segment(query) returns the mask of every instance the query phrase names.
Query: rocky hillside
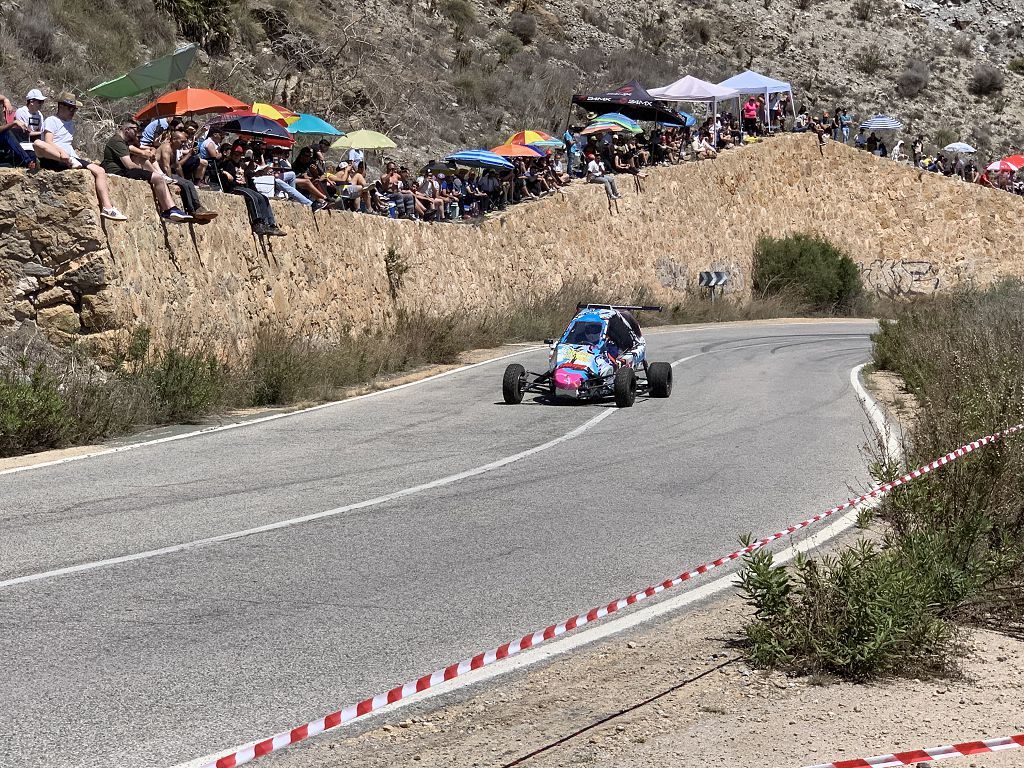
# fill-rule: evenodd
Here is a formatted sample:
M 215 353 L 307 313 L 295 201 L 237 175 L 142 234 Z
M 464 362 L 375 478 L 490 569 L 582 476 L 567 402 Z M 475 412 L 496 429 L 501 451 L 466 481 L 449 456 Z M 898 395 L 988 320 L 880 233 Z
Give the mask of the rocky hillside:
M 794 82 L 798 101 L 816 110 L 845 106 L 861 115 L 890 110 L 940 144 L 959 138 L 994 153 L 1023 143 L 1024 7 L 1018 0 L 660 0 L 634 4 L 600 4 L 574 0 L 364 0 L 5 0 L 0 7 L 0 90 L 18 102 L 29 87 L 83 89 L 173 47 L 175 40 L 198 40 L 205 49 L 191 75 L 191 84 L 217 87 L 244 99 L 263 99 L 321 115 L 343 128 L 368 127 L 385 131 L 403 143 L 401 154 L 415 159 L 455 147 L 496 143 L 522 127 L 556 128 L 566 122 L 568 98 L 574 91 L 616 85 L 634 76 L 649 86 L 665 84 L 685 72 L 717 81 L 747 66 Z M 141 105 L 141 99 L 123 103 L 90 103 L 81 121 L 106 131 L 114 115 Z

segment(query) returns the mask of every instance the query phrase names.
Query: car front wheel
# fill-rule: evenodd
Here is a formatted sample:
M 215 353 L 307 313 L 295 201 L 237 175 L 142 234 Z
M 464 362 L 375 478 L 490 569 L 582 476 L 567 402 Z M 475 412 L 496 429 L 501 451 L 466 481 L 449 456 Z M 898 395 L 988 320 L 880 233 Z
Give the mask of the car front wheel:
M 522 402 L 526 384 L 526 372 L 524 366 L 518 363 L 508 364 L 503 377 L 502 390 L 504 402 L 507 404 L 518 404 Z
M 623 367 L 618 369 L 615 375 L 613 389 L 615 402 L 618 408 L 622 408 L 631 407 L 634 403 L 636 397 L 637 387 L 637 381 L 635 373 L 632 368 L 627 367 Z

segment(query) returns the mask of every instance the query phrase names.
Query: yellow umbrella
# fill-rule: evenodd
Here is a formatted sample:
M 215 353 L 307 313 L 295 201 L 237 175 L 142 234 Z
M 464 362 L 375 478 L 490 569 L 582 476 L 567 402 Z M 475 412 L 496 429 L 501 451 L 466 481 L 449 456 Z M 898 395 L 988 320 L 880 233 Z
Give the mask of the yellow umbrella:
M 384 149 L 395 148 L 396 144 L 388 137 L 378 132 L 367 130 L 358 130 L 347 134 L 336 140 L 330 147 L 335 148 L 356 149 L 363 150 Z
M 299 115 L 282 107 L 266 103 L 261 103 L 257 102 L 252 104 L 251 111 L 256 114 L 277 121 L 281 121 L 284 125 L 288 125 L 299 119 Z

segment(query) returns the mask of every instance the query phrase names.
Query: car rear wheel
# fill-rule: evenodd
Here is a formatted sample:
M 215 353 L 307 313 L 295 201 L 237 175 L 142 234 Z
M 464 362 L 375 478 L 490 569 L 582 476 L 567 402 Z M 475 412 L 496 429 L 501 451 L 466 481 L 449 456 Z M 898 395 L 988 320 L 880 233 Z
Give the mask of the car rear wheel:
M 626 367 L 622 367 L 616 372 L 614 380 L 614 396 L 616 405 L 621 408 L 630 407 L 634 404 L 637 390 L 637 383 L 636 376 L 632 368 Z
M 502 390 L 504 402 L 507 404 L 518 404 L 522 402 L 523 397 L 526 385 L 526 372 L 524 366 L 518 363 L 508 364 L 503 377 Z
M 649 390 L 651 397 L 660 398 L 668 398 L 671 393 L 673 381 L 673 372 L 670 364 L 666 362 L 655 362 L 650 364 L 647 376 L 649 385 Z

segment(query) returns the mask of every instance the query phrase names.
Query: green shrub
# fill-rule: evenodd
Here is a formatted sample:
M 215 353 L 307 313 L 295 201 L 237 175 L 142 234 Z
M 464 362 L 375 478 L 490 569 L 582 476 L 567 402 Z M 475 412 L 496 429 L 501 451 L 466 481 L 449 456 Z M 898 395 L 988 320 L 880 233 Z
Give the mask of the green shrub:
M 66 403 L 59 391 L 60 382 L 41 363 L 31 367 L 23 359 L 16 368 L 0 373 L 0 456 L 11 455 L 63 445 L 72 430 L 73 422 Z
M 802 234 L 781 238 L 761 237 L 755 247 L 753 262 L 753 286 L 755 291 L 765 296 L 789 292 L 797 294 L 809 303 L 813 310 L 827 312 L 851 311 L 862 292 L 859 268 L 852 259 L 824 238 Z
M 517 37 L 524 45 L 528 45 L 534 40 L 537 29 L 537 25 L 535 17 L 526 13 L 514 12 L 511 17 L 509 24 L 509 29 L 510 33 Z
M 500 60 L 504 62 L 522 50 L 523 44 L 521 39 L 509 32 L 503 31 L 496 36 L 494 43 L 494 48 L 498 52 Z
M 172 348 L 157 355 L 154 361 L 147 365 L 145 374 L 152 387 L 158 422 L 195 422 L 216 409 L 221 403 L 227 384 L 228 372 L 213 353 L 205 351 L 180 351 Z
M 876 44 L 870 44 L 857 51 L 854 55 L 854 64 L 859 71 L 871 75 L 876 73 L 882 66 L 886 60 L 886 56 Z
M 1018 57 L 1011 60 L 1008 64 L 1009 71 L 1019 75 L 1024 75 L 1024 57 Z
M 930 80 L 930 72 L 926 62 L 919 59 L 912 59 L 907 62 L 904 70 L 897 79 L 897 90 L 900 95 L 909 98 L 915 97 L 925 90 Z
M 989 64 L 980 64 L 974 71 L 968 89 L 973 94 L 979 96 L 984 96 L 999 92 L 1003 90 L 1005 79 L 1003 73 L 996 67 Z
M 854 546 L 843 549 L 839 554 L 815 560 L 799 557 L 791 571 L 773 565 L 772 553 L 761 549 L 746 557 L 740 590 L 755 609 L 755 620 L 745 627 L 752 661 L 761 666 L 783 666 L 804 673 L 824 672 L 858 680 L 890 674 L 921 675 L 946 671 L 957 648 L 955 628 L 939 615 L 942 586 L 941 548 L 922 540 L 920 547 L 883 548 L 863 538 Z

